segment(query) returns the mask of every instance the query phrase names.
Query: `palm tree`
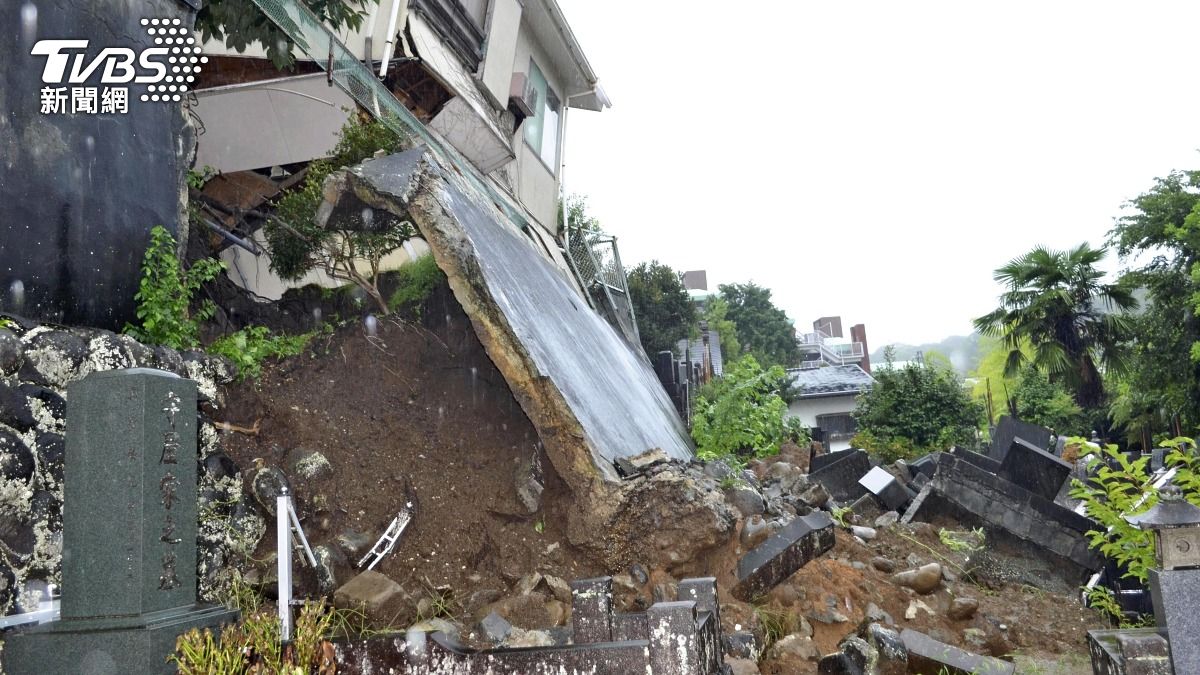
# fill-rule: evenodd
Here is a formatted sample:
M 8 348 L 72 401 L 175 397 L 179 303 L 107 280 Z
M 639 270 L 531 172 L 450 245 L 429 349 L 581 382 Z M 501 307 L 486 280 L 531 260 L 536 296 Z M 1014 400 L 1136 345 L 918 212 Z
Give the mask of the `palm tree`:
M 1104 274 L 1094 266 L 1105 257 L 1106 248 L 1094 249 L 1085 243 L 1069 251 L 1055 251 L 1039 246 L 995 271 L 994 278 L 1009 289 L 1000 296 L 1000 308 L 974 320 L 976 330 L 985 335 L 999 338 L 1009 351 L 1005 366 L 1006 377 L 1016 375 L 1028 362 L 1071 390 L 1077 403 L 1086 410 L 1097 409 L 1105 399 L 1101 369 L 1116 373 L 1123 369 L 1124 343 L 1128 338 L 1130 327 L 1127 316 L 1116 310 L 1136 310 L 1137 302 L 1130 290 L 1122 285 L 1100 283 Z M 1023 338 L 1032 346 L 1032 358 L 1020 349 Z

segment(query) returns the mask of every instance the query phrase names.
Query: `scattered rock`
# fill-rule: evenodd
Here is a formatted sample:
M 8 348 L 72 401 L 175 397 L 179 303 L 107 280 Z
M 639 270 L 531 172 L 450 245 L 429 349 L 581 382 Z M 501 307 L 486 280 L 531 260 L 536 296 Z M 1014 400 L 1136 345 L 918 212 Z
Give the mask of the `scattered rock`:
M 263 467 L 256 472 L 252 481 L 251 490 L 256 500 L 268 514 L 274 516 L 276 512 L 276 498 L 286 492 L 290 492 L 287 479 L 283 472 L 275 467 Z
M 629 575 L 637 584 L 644 585 L 649 582 L 649 574 L 644 566 L 639 563 L 635 563 L 630 566 Z
M 346 564 L 345 557 L 336 550 L 324 545 L 319 545 L 312 548 L 313 555 L 317 562 L 314 572 L 318 590 L 321 594 L 326 595 L 335 591 L 337 585 L 335 568 L 338 563 Z
M 572 591 L 569 583 L 562 578 L 550 575 L 544 575 L 543 579 L 545 586 L 549 589 L 556 600 L 569 606 L 572 604 Z
M 537 572 L 532 572 L 522 577 L 515 586 L 514 592 L 519 595 L 527 595 L 535 591 L 543 580 L 543 575 Z
M 620 474 L 625 477 L 630 477 L 642 473 L 655 466 L 668 463 L 671 459 L 661 448 L 653 448 L 635 456 L 619 458 L 614 462 Z
M 738 658 L 726 658 L 724 662 L 729 669 L 730 675 L 760 675 L 760 671 L 757 663 L 754 659 Z
M 865 541 L 873 540 L 878 535 L 875 529 L 856 525 L 851 527 L 851 531 L 853 535 Z
M 754 633 L 747 631 L 737 631 L 723 637 L 724 653 L 729 657 L 736 659 L 746 659 L 756 662 L 760 654 L 760 649 L 758 641 Z
M 514 626 L 494 611 L 491 611 L 484 619 L 479 622 L 479 628 L 484 638 L 495 644 L 498 644 L 504 641 L 512 631 Z
M 775 642 L 767 652 L 766 659 L 773 661 L 817 661 L 820 657 L 820 651 L 810 637 L 806 637 L 798 634 L 790 634 Z
M 706 462 L 702 470 L 703 474 L 717 480 L 722 480 L 732 475 L 732 470 L 726 462 L 719 460 Z
M 0 541 L 7 550 L 19 558 L 26 558 L 33 553 L 37 543 L 32 524 L 23 516 L 12 513 L 4 513 L 0 518 Z
M 925 611 L 928 615 L 932 616 L 936 613 L 931 608 L 920 600 L 912 599 L 905 611 L 905 619 L 910 621 L 915 619 L 917 616 L 919 611 Z
M 429 633 L 439 632 L 456 639 L 459 634 L 459 630 L 457 626 L 444 618 L 430 618 L 414 624 L 408 628 L 409 632 L 415 631 Z
M 892 578 L 893 583 L 910 588 L 923 595 L 931 593 L 941 586 L 941 566 L 937 563 L 930 563 L 914 570 L 908 570 L 895 574 Z
M 544 480 L 542 468 L 539 456 L 535 453 L 529 457 L 523 459 L 517 463 L 513 475 L 514 487 L 518 500 L 528 513 L 535 513 L 541 508 L 541 500 L 544 489 Z
M 517 627 L 513 627 L 508 638 L 504 644 L 505 647 L 512 648 L 546 647 L 554 645 L 554 641 L 550 634 L 544 630 L 525 630 Z
M 726 497 L 728 502 L 744 516 L 748 516 L 765 513 L 765 504 L 762 495 L 756 490 L 747 486 L 737 486 L 726 491 Z
M 809 484 L 803 491 L 796 495 L 799 500 L 811 508 L 819 508 L 823 506 L 830 500 L 830 496 L 828 492 L 822 484 L 813 482 Z
M 494 611 L 514 625 L 526 629 L 544 629 L 557 625 L 553 610 L 547 607 L 548 603 L 546 596 L 536 591 L 528 594 L 509 596 L 487 606 L 481 612 L 485 614 Z
M 891 526 L 898 522 L 900 515 L 895 511 L 888 511 L 875 519 L 874 526 L 878 529 L 883 529 Z
M 765 540 L 770 535 L 767 524 L 762 515 L 755 514 L 744 520 L 742 528 L 740 542 L 745 549 L 753 549 Z
M 878 623 L 881 622 L 889 626 L 896 624 L 894 618 L 887 612 L 871 601 L 866 607 L 864 621 L 869 623 L 874 622 Z
M 389 625 L 409 601 L 407 595 L 399 584 L 381 573 L 372 570 L 361 573 L 336 590 L 333 597 L 335 607 L 361 610 L 371 619 L 383 625 Z
M 820 659 L 818 666 L 818 673 L 833 675 L 859 675 L 869 672 L 873 674 L 876 672 L 873 666 L 878 662 L 878 655 L 875 649 L 863 639 L 856 636 L 849 636 L 839 645 L 840 651 Z
M 886 573 L 891 573 L 895 571 L 896 567 L 896 563 L 890 559 L 882 556 L 878 556 L 871 559 L 870 562 L 871 566 L 880 571 Z
M 961 596 L 963 597 L 956 597 L 952 602 L 947 612 L 947 616 L 952 619 L 958 621 L 963 621 L 971 619 L 977 612 L 979 605 L 978 600 L 970 597 Z
M 317 480 L 327 478 L 333 475 L 333 467 L 325 455 L 317 451 L 302 452 L 292 465 L 293 475 L 305 481 Z

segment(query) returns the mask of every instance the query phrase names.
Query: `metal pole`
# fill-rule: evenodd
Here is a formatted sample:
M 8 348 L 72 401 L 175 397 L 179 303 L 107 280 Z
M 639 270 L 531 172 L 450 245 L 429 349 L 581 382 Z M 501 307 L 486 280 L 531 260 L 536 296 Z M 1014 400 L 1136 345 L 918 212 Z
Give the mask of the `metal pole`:
M 285 489 L 277 498 L 277 542 L 278 610 L 281 627 L 281 642 L 285 644 L 291 640 L 292 630 L 291 600 L 292 578 L 290 520 L 290 496 Z

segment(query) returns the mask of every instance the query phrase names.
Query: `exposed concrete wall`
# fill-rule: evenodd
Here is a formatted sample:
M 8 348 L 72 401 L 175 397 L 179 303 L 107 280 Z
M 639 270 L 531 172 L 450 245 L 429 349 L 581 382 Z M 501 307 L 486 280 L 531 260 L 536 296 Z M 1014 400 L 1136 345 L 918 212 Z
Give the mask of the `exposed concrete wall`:
M 850 413 L 856 408 L 856 395 L 852 395 L 834 396 L 818 398 L 800 399 L 789 404 L 785 417 L 795 417 L 800 419 L 802 423 L 811 428 L 818 426 L 817 417 L 821 415 Z M 849 449 L 850 445 L 848 440 L 828 442 L 828 451 L 833 452 Z

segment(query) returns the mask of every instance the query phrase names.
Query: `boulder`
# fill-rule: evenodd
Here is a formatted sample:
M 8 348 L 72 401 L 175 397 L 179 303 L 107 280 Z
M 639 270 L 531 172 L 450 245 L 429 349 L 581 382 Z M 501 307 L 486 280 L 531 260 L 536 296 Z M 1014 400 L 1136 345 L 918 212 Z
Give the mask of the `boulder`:
M 732 488 L 726 491 L 727 502 L 745 516 L 765 513 L 765 503 L 762 495 L 755 489 L 744 485 Z
M 6 328 L 0 328 L 0 376 L 6 377 L 18 371 L 24 360 L 24 346 L 21 340 L 10 330 Z
M 37 424 L 28 401 L 23 393 L 16 389 L 0 383 L 0 423 L 8 426 L 20 432 L 26 432 Z
M 952 619 L 958 621 L 964 621 L 969 620 L 975 616 L 979 606 L 978 600 L 974 598 L 963 596 L 954 598 L 947 612 L 947 616 Z
M 940 587 L 942 576 L 941 566 L 937 563 L 930 563 L 913 570 L 908 570 L 895 574 L 892 578 L 893 583 L 910 588 L 923 595 L 931 593 Z
M 0 475 L 10 480 L 26 481 L 32 476 L 35 465 L 33 453 L 23 441 L 16 435 L 0 427 Z

